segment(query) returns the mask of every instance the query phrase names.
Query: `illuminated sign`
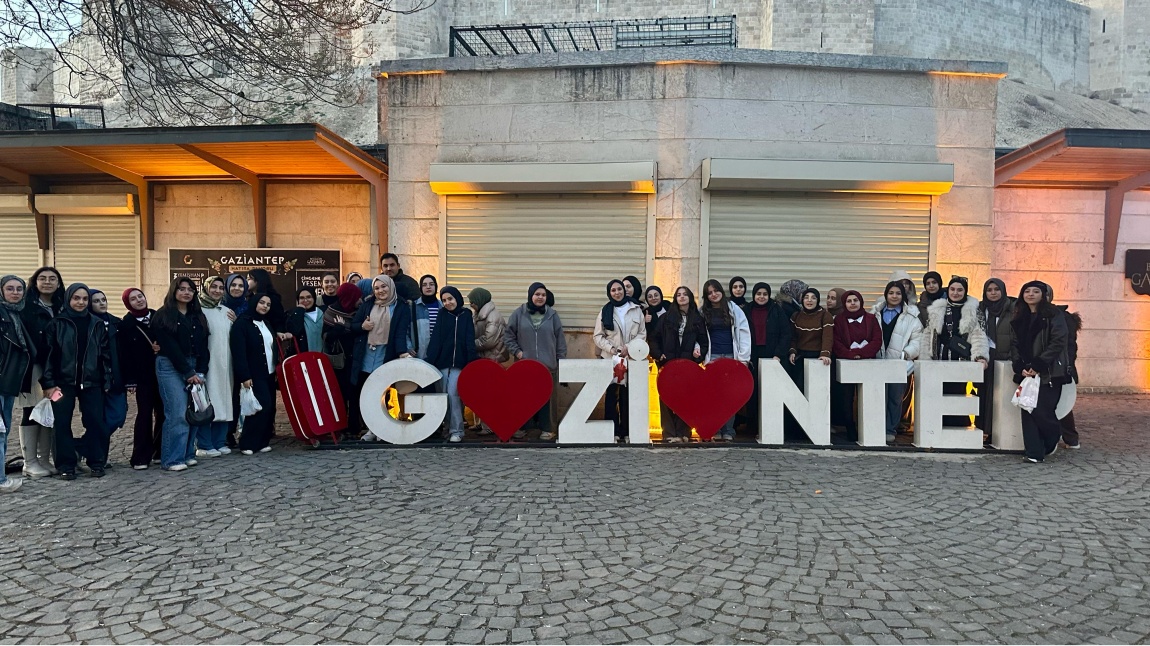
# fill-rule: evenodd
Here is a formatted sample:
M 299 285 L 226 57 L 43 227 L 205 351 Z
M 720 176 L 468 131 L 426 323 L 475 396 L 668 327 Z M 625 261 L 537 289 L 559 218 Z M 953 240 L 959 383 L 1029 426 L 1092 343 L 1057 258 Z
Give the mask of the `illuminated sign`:
M 1130 280 L 1135 293 L 1142 295 L 1150 295 L 1150 250 L 1142 249 L 1131 249 L 1126 252 L 1125 276 Z

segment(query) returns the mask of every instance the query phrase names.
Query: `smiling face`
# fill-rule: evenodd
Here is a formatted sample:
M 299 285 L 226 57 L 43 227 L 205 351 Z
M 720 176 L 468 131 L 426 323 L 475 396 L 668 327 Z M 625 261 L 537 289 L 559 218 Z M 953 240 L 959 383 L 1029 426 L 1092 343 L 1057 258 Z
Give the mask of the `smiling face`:
M 218 301 L 223 298 L 225 291 L 223 280 L 218 279 L 212 281 L 207 288 L 208 297 L 215 301 Z
M 808 292 L 802 296 L 802 304 L 804 308 L 809 310 L 813 309 L 818 306 L 819 300 L 813 293 Z
M 458 305 L 458 303 L 454 296 L 450 292 L 446 292 L 441 295 L 441 300 L 443 307 L 449 311 L 454 311 Z
M 245 282 L 243 278 L 238 276 L 233 278 L 228 288 L 228 294 L 234 298 L 243 298 L 245 295 L 247 290 Z
M 315 305 L 315 299 L 311 293 L 307 291 L 302 291 L 299 295 L 297 301 L 298 306 L 306 310 L 312 309 Z
M 1039 287 L 1033 286 L 1031 287 L 1027 287 L 1022 294 L 1024 302 L 1028 305 L 1036 305 L 1043 300 L 1043 292 Z
M 948 297 L 953 302 L 961 301 L 966 296 L 966 289 L 960 282 L 953 282 L 948 288 Z
M 16 280 L 11 280 L 3 285 L 3 295 L 5 302 L 14 304 L 23 299 L 25 291 L 23 284 Z
M 755 303 L 761 306 L 767 304 L 770 299 L 770 292 L 764 288 L 760 288 L 754 293 L 753 297 Z
M 657 307 L 661 304 L 662 300 L 660 293 L 654 290 L 649 290 L 646 295 L 646 300 L 649 306 L 653 307 Z
M 896 307 L 902 303 L 902 291 L 897 288 L 892 286 L 886 293 L 886 301 L 889 306 Z
M 133 290 L 129 295 L 129 304 L 132 309 L 139 312 L 145 311 L 148 307 L 146 296 L 139 290 Z
M 323 276 L 321 283 L 323 294 L 330 297 L 336 296 L 339 283 L 338 279 L 335 275 L 330 274 Z
M 83 289 L 78 289 L 73 294 L 68 304 L 73 311 L 80 312 L 87 310 L 89 301 L 89 295 L 87 291 Z
M 377 302 L 386 302 L 390 299 L 391 293 L 391 288 L 385 283 L 381 281 L 377 281 L 373 283 L 373 294 Z
M 97 293 L 90 297 L 90 306 L 92 311 L 97 314 L 106 314 L 108 310 L 108 301 L 106 295 L 103 293 Z
M 626 292 L 623 284 L 617 283 L 613 283 L 610 288 L 609 295 L 610 293 L 610 298 L 614 301 L 618 301 L 623 299 Z
M 546 304 L 547 296 L 546 289 L 541 287 L 535 290 L 535 291 L 532 295 L 532 304 L 536 307 L 542 307 Z

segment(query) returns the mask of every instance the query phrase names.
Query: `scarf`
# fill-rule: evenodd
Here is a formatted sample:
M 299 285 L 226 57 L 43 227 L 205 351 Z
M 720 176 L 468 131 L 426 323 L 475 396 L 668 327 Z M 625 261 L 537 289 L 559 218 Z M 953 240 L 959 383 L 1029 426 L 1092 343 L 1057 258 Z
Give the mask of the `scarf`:
M 547 305 L 541 307 L 537 307 L 534 305 L 532 297 L 537 290 L 541 288 L 547 291 L 545 285 L 540 282 L 533 282 L 528 290 L 526 306 L 528 313 L 541 315 L 545 313 Z M 546 292 L 550 295 L 550 291 Z
M 852 342 L 861 342 L 867 340 L 867 332 L 865 303 L 860 293 L 854 290 L 847 290 L 841 296 L 841 309 L 834 322 L 835 327 L 842 325 L 846 327 L 848 339 Z M 850 295 L 858 298 L 860 302 L 860 308 L 854 312 L 846 311 L 845 301 Z
M 354 312 L 356 308 L 356 304 L 362 297 L 361 291 L 356 285 L 349 283 L 345 283 L 340 285 L 337 291 L 337 299 L 341 310 L 348 313 Z
M 456 288 L 452 286 L 445 286 L 440 292 L 439 296 L 442 297 L 443 294 L 450 294 L 456 299 L 456 306 L 453 310 L 449 310 L 445 307 L 441 307 L 440 311 L 451 315 L 458 318 L 466 308 L 461 292 Z
M 363 276 L 357 272 L 350 272 L 345 279 L 344 283 L 350 283 L 355 284 L 362 280 L 363 280 Z
M 747 305 L 748 301 L 746 292 L 747 284 L 744 278 L 737 276 L 730 279 L 728 286 L 728 294 L 732 294 L 729 298 L 729 300 L 741 308 Z M 737 297 L 733 297 L 733 286 L 737 283 L 742 283 L 744 290 L 744 295 Z M 751 295 L 753 296 L 753 291 Z
M 808 285 L 804 282 L 799 280 L 789 280 L 780 287 L 780 293 L 784 296 L 790 299 L 791 302 L 801 307 L 801 300 L 803 292 L 808 289 Z
M 476 310 L 481 310 L 485 305 L 491 302 L 492 296 L 488 289 L 482 288 L 475 288 L 470 291 L 467 297 L 468 301 L 475 306 Z
M 209 294 L 209 289 L 212 284 L 217 281 L 223 282 L 222 278 L 218 276 L 209 276 L 203 282 L 198 298 L 201 308 L 205 310 L 215 309 L 220 305 L 221 299 L 213 299 Z M 225 293 L 227 291 L 225 282 Z
M 325 293 L 320 295 L 321 303 L 322 308 L 326 308 L 338 303 L 339 302 L 338 295 L 338 290 L 336 295 L 329 295 Z
M 935 271 L 930 271 L 924 274 L 923 279 L 924 290 L 921 294 L 927 298 L 927 304 L 932 303 L 945 295 L 945 291 L 942 288 L 942 282 L 941 275 Z M 926 280 L 933 278 L 940 286 L 939 291 L 933 294 L 926 290 Z
M 394 281 L 384 274 L 380 274 L 372 280 L 372 292 L 376 283 L 381 283 L 389 287 L 389 298 L 383 302 L 376 299 L 368 318 L 374 323 L 374 327 L 368 332 L 368 344 L 372 346 L 382 346 L 387 344 L 389 340 L 391 324 L 391 306 L 397 302 L 397 295 Z
M 437 302 L 438 298 L 436 293 L 438 290 L 438 283 L 435 277 L 431 275 L 424 275 L 419 279 L 420 293 L 420 300 L 426 305 L 431 305 Z M 431 278 L 435 287 L 431 295 L 424 295 L 422 291 L 423 281 L 428 278 Z
M 307 313 L 311 313 L 316 311 L 318 299 L 315 289 L 311 287 L 305 286 L 297 290 L 296 297 L 297 305 L 299 300 L 299 296 L 304 293 L 310 293 L 313 298 L 313 305 L 309 308 L 301 308 Z
M 5 308 L 12 312 L 20 313 L 23 310 L 26 302 L 23 296 L 17 303 L 10 303 L 5 299 L 1 299 Z M 0 290 L 10 282 L 15 281 L 19 282 L 26 292 L 27 287 L 25 281 L 20 277 L 13 275 L 7 275 L 0 279 Z
M 844 304 L 845 295 L 849 292 L 841 288 L 832 288 L 829 292 L 836 294 L 836 306 L 833 308 L 827 307 L 832 316 L 836 316 L 845 310 L 845 302 Z
M 106 326 L 110 326 L 116 318 L 106 311 L 102 314 L 94 312 L 92 302 L 96 294 L 100 294 L 106 296 L 106 294 L 100 290 L 96 289 L 89 290 L 89 305 L 88 309 L 91 314 L 105 323 Z
M 122 294 L 122 302 L 131 315 L 141 320 L 150 317 L 150 310 L 146 308 L 143 310 L 137 310 L 132 307 L 130 303 L 130 300 L 132 293 L 138 291 L 142 294 L 144 293 L 138 288 L 133 287 L 125 290 Z
M 610 294 L 612 286 L 617 284 L 624 288 L 623 281 L 613 279 L 607 285 L 606 289 L 609 301 L 602 308 L 600 317 L 602 328 L 606 331 L 613 331 L 615 327 L 614 322 L 616 308 L 621 308 L 630 303 L 632 303 L 632 299 L 628 299 L 625 295 L 618 301 L 612 299 Z
M 270 302 L 271 298 L 268 294 L 257 293 L 257 294 L 251 296 L 246 303 L 246 307 L 245 316 L 251 319 L 255 322 L 264 322 L 268 314 L 260 314 L 257 310 L 256 306 L 261 298 L 267 297 Z
M 802 309 L 802 311 L 808 314 L 812 314 L 823 308 L 818 304 L 821 299 L 820 291 L 812 287 L 807 287 L 801 294 L 799 299 L 795 301 Z M 816 296 L 816 303 L 815 308 L 807 309 L 804 302 L 806 294 L 811 293 Z
M 248 310 L 248 293 L 250 286 L 247 280 L 242 274 L 236 273 L 228 274 L 225 284 L 226 292 L 223 302 L 223 304 L 234 312 L 237 316 L 242 314 Z M 231 287 L 236 278 L 242 280 L 244 285 L 244 294 L 238 297 L 231 296 Z
M 68 317 L 74 319 L 86 319 L 90 316 L 88 309 L 78 312 L 73 309 L 70 304 L 73 297 L 76 292 L 82 289 L 88 292 L 90 299 L 92 291 L 87 286 L 81 283 L 74 283 L 67 288 L 65 295 L 65 303 L 64 314 Z
M 1001 317 L 1004 308 L 1008 301 L 1006 291 L 1005 283 L 1001 279 L 995 278 L 991 278 L 984 283 L 983 296 L 979 306 L 985 311 L 993 315 L 993 319 L 997 319 Z M 987 297 L 987 288 L 992 284 L 996 284 L 999 288 L 1001 295 L 998 301 L 990 301 Z
M 623 282 L 631 286 L 633 295 L 627 299 L 643 308 L 643 304 L 641 300 L 643 292 L 642 286 L 638 278 L 632 275 L 624 277 Z
M 373 279 L 360 279 L 356 284 L 360 291 L 361 297 L 365 299 L 372 296 L 373 290 L 372 286 L 373 284 Z

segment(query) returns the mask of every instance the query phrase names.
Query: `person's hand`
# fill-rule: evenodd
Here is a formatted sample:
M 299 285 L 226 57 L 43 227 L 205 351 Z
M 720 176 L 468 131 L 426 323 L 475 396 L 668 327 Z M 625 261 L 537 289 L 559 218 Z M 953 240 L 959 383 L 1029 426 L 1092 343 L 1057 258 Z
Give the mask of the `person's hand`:
M 515 356 L 516 356 L 516 359 L 521 360 L 523 359 L 523 355 L 524 356 L 522 351 L 518 351 Z
M 154 353 L 158 355 L 160 351 L 160 347 L 158 343 L 153 342 L 151 345 Z
M 235 311 L 233 311 L 229 309 L 226 316 L 229 320 L 230 321 L 234 323 L 237 319 L 238 318 L 234 312 Z
M 820 360 L 823 364 L 823 365 L 828 366 L 831 364 L 831 359 L 828 357 L 822 356 L 821 355 Z
M 1026 369 L 1022 371 L 1022 376 L 1027 377 L 1035 377 L 1039 375 L 1035 370 L 1031 369 Z
M 781 363 L 781 359 L 777 356 L 776 356 L 772 358 L 777 362 Z
M 252 388 L 253 384 L 252 380 L 250 379 L 241 383 L 242 388 L 248 388 L 248 389 Z
M 697 359 L 701 357 L 702 355 L 701 351 L 697 346 L 693 351 L 693 357 Z
M 399 355 L 399 358 L 412 358 L 413 356 L 410 352 L 406 352 Z
M 374 328 L 374 322 L 369 319 L 365 319 L 361 326 L 362 330 L 369 331 Z
M 620 356 L 621 356 L 625 359 L 630 359 L 628 348 L 625 345 L 619 352 Z
M 988 364 L 987 360 L 982 358 L 980 358 L 976 360 L 976 361 L 981 364 L 981 365 L 984 370 L 987 368 Z
M 791 364 L 795 366 L 796 360 L 796 355 L 792 353 L 789 358 Z
M 126 393 L 134 395 L 136 392 L 137 386 L 131 385 L 130 386 L 126 386 Z
M 197 374 L 190 377 L 185 381 L 191 385 L 201 385 L 205 383 L 202 377 Z
M 290 340 L 294 337 L 290 332 L 282 332 L 277 334 L 277 337 L 281 340 Z
M 650 312 L 645 315 L 645 323 L 650 323 L 652 319 Z
M 43 392 L 44 397 L 52 401 L 53 396 L 60 390 L 57 386 L 52 388 L 46 389 Z

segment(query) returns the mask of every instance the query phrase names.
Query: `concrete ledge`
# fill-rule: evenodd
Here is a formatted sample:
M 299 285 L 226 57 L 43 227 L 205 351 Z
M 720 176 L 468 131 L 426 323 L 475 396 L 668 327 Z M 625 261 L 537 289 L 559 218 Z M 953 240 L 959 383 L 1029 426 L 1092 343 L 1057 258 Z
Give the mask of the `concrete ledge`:
M 706 158 L 702 165 L 702 185 L 705 190 L 759 190 L 820 191 L 939 195 L 946 193 L 951 189 L 954 179 L 954 166 L 947 163 L 866 161 Z
M 35 212 L 32 207 L 32 199 L 30 195 L 22 194 L 12 194 L 10 195 L 0 195 L 0 215 L 33 215 Z
M 657 177 L 656 163 L 652 161 L 640 162 L 565 163 L 431 163 L 429 171 L 430 185 L 433 192 L 441 195 L 495 193 L 554 193 L 579 192 L 654 194 Z
M 42 194 L 35 196 L 35 205 L 38 212 L 46 214 L 61 215 L 137 215 L 138 211 L 136 195 L 130 194 Z
M 1003 62 L 946 60 L 751 49 L 734 49 L 723 47 L 660 47 L 582 52 L 536 53 L 508 56 L 423 58 L 382 61 L 373 69 L 378 74 L 392 75 L 460 71 L 518 70 L 527 69 L 607 67 L 652 64 L 691 63 L 700 64 L 734 64 L 791 67 L 813 67 L 868 71 L 978 75 L 1001 77 L 1007 74 L 1007 64 Z

